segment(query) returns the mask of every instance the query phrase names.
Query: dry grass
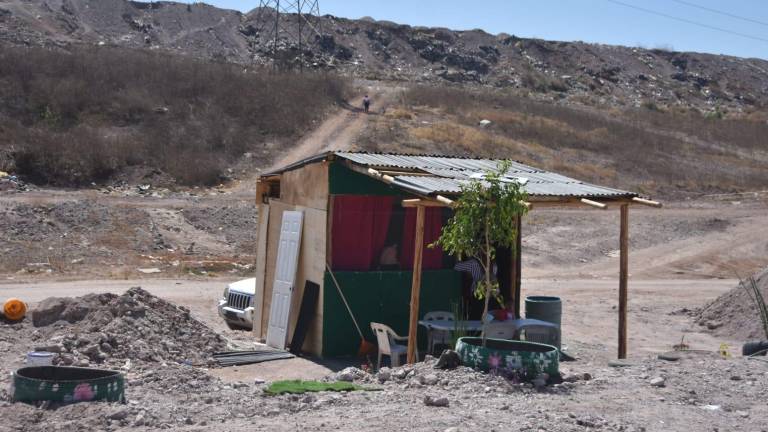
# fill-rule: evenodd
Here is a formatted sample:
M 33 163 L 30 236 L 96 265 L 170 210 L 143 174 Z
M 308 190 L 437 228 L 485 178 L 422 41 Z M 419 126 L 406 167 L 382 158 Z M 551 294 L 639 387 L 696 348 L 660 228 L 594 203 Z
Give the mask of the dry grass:
M 395 109 L 387 111 L 385 115 L 389 118 L 399 120 L 411 120 L 414 118 L 414 114 L 407 110 L 400 108 L 395 108 Z
M 754 112 L 742 117 L 727 115 L 722 119 L 716 119 L 688 110 L 674 109 L 666 110 L 606 108 L 602 110 L 583 106 L 565 106 L 541 102 L 498 91 L 474 91 L 451 88 L 417 87 L 404 94 L 405 109 L 427 112 L 438 110 L 433 119 L 438 119 L 433 126 L 422 126 L 411 128 L 410 139 L 424 147 L 428 142 L 438 150 L 447 147 L 475 155 L 510 157 L 581 179 L 617 187 L 640 189 L 647 193 L 668 195 L 695 192 L 724 192 L 761 189 L 768 183 L 768 152 L 764 145 L 764 136 L 768 135 L 768 124 L 762 120 L 764 114 Z M 492 120 L 490 127 L 480 128 L 477 123 L 482 119 Z
M 11 170 L 34 182 L 64 185 L 77 185 L 105 181 L 127 166 L 144 165 L 164 171 L 183 184 L 212 184 L 220 181 L 220 175 L 233 160 L 250 150 L 262 155 L 263 143 L 274 138 L 292 138 L 309 128 L 328 108 L 342 99 L 347 91 L 347 82 L 334 76 L 318 74 L 275 73 L 265 70 L 244 70 L 242 66 L 209 62 L 153 52 L 102 47 L 75 48 L 70 52 L 2 47 L 0 51 L 0 153 L 11 157 L 0 157 L 0 170 Z

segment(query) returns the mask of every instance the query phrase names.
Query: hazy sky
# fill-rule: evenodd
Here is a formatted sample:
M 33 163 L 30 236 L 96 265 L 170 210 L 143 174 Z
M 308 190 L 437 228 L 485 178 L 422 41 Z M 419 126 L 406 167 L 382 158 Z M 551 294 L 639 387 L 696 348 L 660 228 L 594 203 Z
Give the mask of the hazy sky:
M 683 51 L 695 51 L 751 57 L 768 58 L 768 0 L 464 0 L 319 0 L 320 13 L 352 18 L 365 16 L 407 24 L 465 29 L 481 28 L 491 33 L 503 32 L 519 36 L 568 41 L 579 40 L 589 42 L 650 47 L 663 47 Z M 233 0 L 208 0 L 207 3 L 222 7 L 247 11 L 259 5 L 259 1 Z

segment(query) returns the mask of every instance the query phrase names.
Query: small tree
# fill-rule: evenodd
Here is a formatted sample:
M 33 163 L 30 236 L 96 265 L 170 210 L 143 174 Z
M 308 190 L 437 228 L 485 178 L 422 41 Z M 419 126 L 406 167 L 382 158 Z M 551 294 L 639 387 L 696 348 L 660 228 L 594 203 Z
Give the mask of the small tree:
M 486 172 L 483 179 L 473 179 L 462 185 L 462 193 L 456 202 L 453 215 L 444 227 L 438 240 L 429 247 L 440 245 L 444 251 L 458 259 L 476 258 L 484 270 L 484 279 L 476 285 L 475 296 L 479 299 L 484 299 L 483 327 L 485 331 L 485 317 L 488 312 L 489 300 L 492 295 L 501 301 L 497 281 L 492 281 L 492 264 L 495 258 L 496 247 L 505 247 L 511 249 L 513 254 L 518 253 L 515 248 L 517 230 L 515 222 L 517 216 L 525 214 L 527 210 L 525 203 L 528 195 L 522 190 L 520 182 L 504 177 L 511 165 L 507 160 L 499 163 L 496 170 Z M 482 343 L 485 345 L 485 335 Z

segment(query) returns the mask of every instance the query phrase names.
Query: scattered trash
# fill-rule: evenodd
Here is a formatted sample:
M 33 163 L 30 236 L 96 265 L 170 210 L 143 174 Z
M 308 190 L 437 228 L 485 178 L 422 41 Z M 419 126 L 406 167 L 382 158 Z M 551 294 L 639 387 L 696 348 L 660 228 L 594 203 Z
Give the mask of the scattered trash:
M 42 351 L 35 351 L 27 353 L 26 360 L 27 365 L 32 366 L 51 366 L 53 363 L 54 353 Z
M 485 127 L 489 126 L 492 122 L 490 120 L 484 119 L 479 122 L 479 124 L 480 126 Z

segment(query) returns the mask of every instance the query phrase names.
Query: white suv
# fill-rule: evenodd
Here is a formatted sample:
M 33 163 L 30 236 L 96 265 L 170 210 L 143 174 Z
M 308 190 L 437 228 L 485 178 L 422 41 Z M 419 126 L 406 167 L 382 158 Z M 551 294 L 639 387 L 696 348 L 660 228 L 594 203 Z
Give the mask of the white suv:
M 256 282 L 255 278 L 250 278 L 231 283 L 224 289 L 223 298 L 219 300 L 218 305 L 219 315 L 223 318 L 230 329 L 243 328 L 251 329 L 253 325 L 254 307 L 253 302 Z

